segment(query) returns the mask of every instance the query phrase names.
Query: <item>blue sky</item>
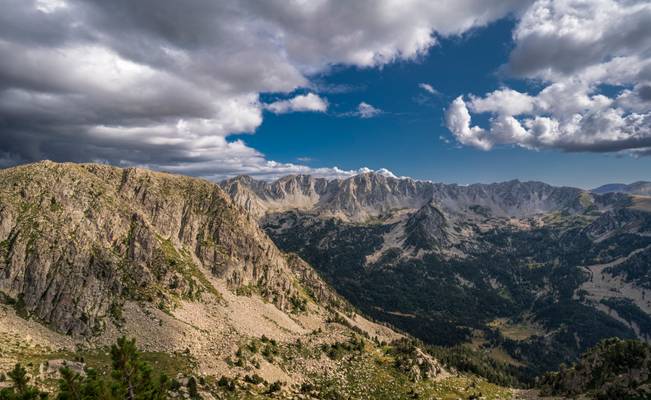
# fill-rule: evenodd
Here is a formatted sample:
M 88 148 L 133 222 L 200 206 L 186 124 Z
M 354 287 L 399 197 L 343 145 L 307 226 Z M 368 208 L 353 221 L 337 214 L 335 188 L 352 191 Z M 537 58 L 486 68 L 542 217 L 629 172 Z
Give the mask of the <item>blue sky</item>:
M 385 168 L 400 176 L 463 184 L 519 179 L 590 188 L 604 183 L 651 180 L 651 4 L 648 0 L 357 0 L 353 2 L 269 0 L 263 2 L 190 0 L 90 1 L 66 0 L 4 0 L 0 21 L 0 168 L 45 159 L 144 167 L 218 180 L 244 174 L 267 180 L 294 173 L 344 178 L 367 170 Z M 422 84 L 431 85 L 433 94 L 422 88 Z
M 515 179 L 544 181 L 552 184 L 592 188 L 608 182 L 632 182 L 638 180 L 651 180 L 651 158 L 608 153 L 570 152 L 555 150 L 528 150 L 509 144 L 489 151 L 460 146 L 444 124 L 444 110 L 455 97 L 467 93 L 482 95 L 506 85 L 535 93 L 540 90 L 540 83 L 506 78 L 498 70 L 506 63 L 513 46 L 512 31 L 516 21 L 512 18 L 504 18 L 483 28 L 478 28 L 460 37 L 444 38 L 424 56 L 414 61 L 400 61 L 378 68 L 339 67 L 315 78 L 324 85 L 350 87 L 346 93 L 323 93 L 332 105 L 327 113 L 268 114 L 254 135 L 235 135 L 273 160 L 290 163 L 302 162 L 314 167 L 329 167 L 335 165 L 344 169 L 355 169 L 365 165 L 372 169 L 386 168 L 398 175 L 439 182 L 460 183 L 491 182 Z M 366 119 L 339 116 L 354 109 L 362 100 L 384 111 L 376 117 Z M 418 83 L 428 83 L 440 93 L 433 95 L 420 88 Z M 271 100 L 280 96 L 266 95 Z

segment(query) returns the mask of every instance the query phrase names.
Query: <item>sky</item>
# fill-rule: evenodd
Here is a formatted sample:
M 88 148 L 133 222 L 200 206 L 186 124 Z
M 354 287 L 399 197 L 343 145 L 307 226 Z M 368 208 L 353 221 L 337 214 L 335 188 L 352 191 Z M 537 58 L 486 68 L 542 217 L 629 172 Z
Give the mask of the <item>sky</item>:
M 590 188 L 606 183 L 651 180 L 651 2 L 628 0 L 356 0 L 267 1 L 161 0 L 0 0 L 0 168 L 41 160 L 108 163 L 120 166 L 139 166 L 215 179 L 244 174 L 266 179 L 298 173 L 341 178 L 370 170 L 418 179 L 461 184 L 519 179 Z

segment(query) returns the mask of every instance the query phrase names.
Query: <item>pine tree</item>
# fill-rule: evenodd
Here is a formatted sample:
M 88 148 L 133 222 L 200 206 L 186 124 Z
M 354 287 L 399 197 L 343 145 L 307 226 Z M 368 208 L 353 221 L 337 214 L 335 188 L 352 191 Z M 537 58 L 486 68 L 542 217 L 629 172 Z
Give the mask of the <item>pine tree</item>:
M 129 340 L 124 337 L 117 339 L 117 344 L 111 347 L 111 354 L 113 370 L 112 375 L 116 382 L 113 387 L 113 393 L 127 400 L 136 400 L 136 388 L 140 379 L 141 372 L 139 362 L 139 355 L 135 343 L 135 339 Z
M 66 367 L 60 370 L 61 376 L 59 383 L 59 393 L 56 400 L 117 400 L 109 390 L 105 381 L 101 379 L 94 369 L 87 369 L 85 378 Z
M 83 377 L 67 368 L 61 369 L 61 378 L 59 382 L 59 394 L 56 400 L 162 400 L 168 398 L 167 393 L 170 386 L 170 380 L 162 373 L 157 379 L 153 378 L 152 368 L 148 363 L 140 359 L 140 355 L 135 345 L 135 340 L 129 340 L 122 337 L 111 347 L 112 369 L 109 380 L 100 377 L 95 370 L 91 369 L 86 370 L 86 376 Z
M 75 373 L 67 367 L 65 367 L 60 369 L 61 378 L 59 382 L 60 393 L 57 398 L 59 400 L 81 400 L 82 396 L 81 394 L 84 387 L 84 383 L 80 375 Z
M 8 375 L 14 383 L 14 387 L 18 394 L 24 394 L 27 390 L 27 384 L 29 380 L 26 370 L 20 364 L 16 364 L 13 370 L 8 373 Z
M 6 388 L 0 391 L 0 400 L 36 400 L 40 399 L 43 400 L 47 399 L 47 394 L 41 392 L 37 389 L 29 385 L 29 377 L 27 377 L 27 371 L 20 364 L 16 364 L 13 370 L 7 373 L 7 375 L 13 382 L 13 386 L 10 388 Z
M 194 377 L 190 377 L 187 384 L 188 392 L 189 395 L 191 399 L 196 400 L 201 399 L 201 398 L 198 392 L 197 383 L 195 378 Z

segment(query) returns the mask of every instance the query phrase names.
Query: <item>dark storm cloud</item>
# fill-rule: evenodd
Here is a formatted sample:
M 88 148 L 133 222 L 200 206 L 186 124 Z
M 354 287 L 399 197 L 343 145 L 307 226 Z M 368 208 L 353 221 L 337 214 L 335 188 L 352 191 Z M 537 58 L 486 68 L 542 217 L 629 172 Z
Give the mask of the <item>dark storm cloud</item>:
M 520 23 L 515 32 L 516 46 L 510 56 L 508 67 L 511 72 L 519 76 L 533 76 L 540 74 L 544 76 L 569 75 L 586 67 L 608 61 L 615 57 L 637 54 L 646 57 L 651 56 L 651 12 L 645 0 L 626 1 L 595 0 L 591 2 L 563 1 L 554 2 L 540 1 L 532 8 L 537 9 Z M 541 22 L 541 15 L 545 15 L 547 20 Z
M 87 40 L 87 32 L 83 25 L 76 24 L 73 14 L 64 9 L 54 13 L 48 13 L 37 10 L 34 2 L 22 0 L 3 0 L 0 16 L 0 37 L 4 41 L 9 41 L 26 45 L 45 46 L 57 46 L 66 41 Z
M 644 85 L 640 85 L 637 89 L 637 93 L 640 98 L 641 99 L 645 101 L 651 101 L 651 84 L 642 84 Z

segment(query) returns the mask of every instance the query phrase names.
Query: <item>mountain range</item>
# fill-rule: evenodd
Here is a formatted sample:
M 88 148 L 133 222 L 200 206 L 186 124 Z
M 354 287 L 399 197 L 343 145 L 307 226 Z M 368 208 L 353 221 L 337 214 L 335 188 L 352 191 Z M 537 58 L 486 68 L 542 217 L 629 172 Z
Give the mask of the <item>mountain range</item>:
M 110 365 L 108 346 L 121 336 L 135 337 L 145 359 L 177 380 L 170 388 L 170 397 L 188 396 L 181 383 L 199 377 L 199 391 L 204 398 L 362 398 L 383 399 L 480 397 L 498 399 L 537 394 L 516 390 L 512 386 L 533 384 L 535 377 L 578 359 L 579 355 L 609 336 L 648 342 L 651 337 L 651 273 L 651 198 L 627 193 L 606 193 L 520 181 L 460 186 L 398 178 L 386 173 L 366 173 L 340 180 L 291 175 L 271 182 L 240 176 L 217 184 L 200 179 L 142 169 L 44 161 L 0 170 L 0 371 L 7 371 L 17 362 L 26 364 L 32 381 L 42 389 L 54 391 L 59 367 L 66 364 L 83 373 L 90 367 L 105 372 Z
M 393 214 L 397 210 L 412 210 L 422 207 L 431 201 L 447 213 L 466 216 L 472 213 L 479 216 L 484 210 L 497 217 L 522 217 L 560 210 L 578 211 L 596 202 L 598 206 L 611 197 L 593 196 L 588 192 L 569 187 L 555 187 L 539 182 L 521 182 L 517 180 L 492 184 L 475 184 L 466 186 L 434 183 L 406 178 L 397 178 L 375 173 L 364 173 L 345 179 L 333 179 L 317 178 L 307 175 L 287 176 L 272 182 L 254 180 L 246 176 L 240 176 L 220 183 L 236 202 L 253 215 L 259 217 L 265 214 L 294 209 L 353 222 L 364 222 L 372 218 L 382 218 Z

